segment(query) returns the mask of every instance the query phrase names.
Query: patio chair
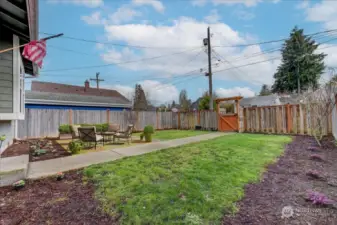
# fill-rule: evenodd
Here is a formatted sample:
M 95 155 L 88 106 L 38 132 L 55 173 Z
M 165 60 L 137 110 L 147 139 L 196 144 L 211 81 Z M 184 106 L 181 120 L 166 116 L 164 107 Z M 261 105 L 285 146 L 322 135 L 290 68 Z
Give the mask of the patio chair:
M 79 139 L 79 135 L 78 128 L 82 127 L 79 125 L 70 125 L 70 129 L 72 137 L 72 139 Z
M 98 135 L 96 132 L 96 128 L 94 127 L 79 127 L 78 129 L 80 140 L 84 142 L 94 142 L 95 144 L 95 148 L 96 150 L 97 143 L 100 142 L 104 145 L 104 139 L 102 135 Z
M 119 139 L 127 139 L 127 143 L 130 144 L 132 140 L 132 134 L 134 126 L 135 125 L 128 125 L 127 129 L 125 130 L 127 131 L 122 132 L 118 132 L 113 135 L 113 141 L 115 144 L 115 139 L 117 138 L 119 142 Z

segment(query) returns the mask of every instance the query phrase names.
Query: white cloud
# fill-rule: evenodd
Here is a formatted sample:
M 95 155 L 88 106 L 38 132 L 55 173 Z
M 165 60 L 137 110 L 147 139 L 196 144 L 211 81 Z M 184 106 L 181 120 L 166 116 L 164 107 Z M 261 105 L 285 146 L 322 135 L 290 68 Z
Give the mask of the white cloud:
M 212 0 L 212 2 L 216 5 L 223 4 L 230 5 L 239 4 L 243 4 L 247 7 L 251 7 L 255 6 L 259 3 L 263 1 L 261 0 Z
M 152 6 L 155 10 L 162 13 L 163 11 L 164 13 L 165 8 L 161 1 L 157 0 L 132 0 L 132 3 L 135 5 L 139 5 L 137 6 L 144 5 L 148 5 Z
M 309 1 L 307 0 L 303 0 L 295 6 L 297 7 L 295 8 L 300 9 L 305 9 L 309 7 Z
M 219 22 L 219 21 L 221 18 L 216 9 L 213 10 L 212 9 L 210 15 L 207 16 L 203 19 L 207 22 L 212 24 L 215 23 Z
M 251 12 L 244 10 L 240 9 L 242 10 L 239 9 L 234 11 L 233 10 L 233 15 L 235 15 L 238 19 L 247 21 L 250 20 L 254 19 L 255 18 L 255 14 Z
M 323 0 L 322 2 L 315 4 L 311 6 L 309 4 L 305 5 L 304 4 L 306 14 L 306 18 L 308 21 L 315 22 L 321 22 L 327 30 L 328 29 L 335 29 L 337 26 L 337 1 Z
M 125 97 L 131 101 L 132 101 L 134 93 L 134 87 L 127 86 L 121 85 L 117 84 L 119 85 L 102 85 L 102 87 L 116 90 L 117 91 L 123 95 Z
M 91 15 L 87 16 L 82 16 L 81 19 L 85 22 L 90 25 L 101 25 L 102 23 L 101 12 L 97 11 L 95 13 L 94 11 Z
M 117 11 L 110 15 L 109 16 L 109 20 L 114 24 L 120 24 L 120 23 L 132 21 L 135 17 L 140 16 L 141 16 L 141 13 L 131 8 L 126 6 L 123 6 L 119 8 L 118 7 Z
M 200 6 L 198 7 L 204 6 L 207 2 L 207 0 L 192 0 L 191 2 L 193 6 Z
M 122 5 L 122 6 L 112 13 L 104 16 L 101 15 L 103 14 L 99 11 L 93 12 L 91 15 L 87 16 L 82 16 L 81 19 L 85 22 L 90 25 L 94 25 L 115 24 L 119 24 L 132 21 L 135 17 L 138 17 L 142 15 L 141 12 L 137 11 L 130 6 L 128 5 Z
M 96 48 L 99 50 L 103 50 L 105 46 L 103 45 L 105 44 L 100 43 L 96 43 Z
M 211 2 L 215 5 L 219 5 L 223 4 L 228 5 L 232 5 L 241 4 L 247 7 L 253 7 L 262 2 L 268 2 L 276 4 L 277 3 L 281 1 L 279 0 L 264 0 L 266 1 L 260 0 L 192 0 L 191 3 L 193 6 L 197 6 L 201 7 L 207 4 L 207 2 Z
M 146 71 L 160 76 L 164 74 L 170 74 L 176 76 L 186 76 L 185 72 L 197 71 L 201 68 L 207 68 L 207 55 L 202 50 L 202 41 L 205 37 L 208 24 L 204 22 L 197 21 L 190 18 L 180 18 L 171 25 L 153 25 L 141 24 L 105 25 L 106 36 L 109 41 L 120 41 L 130 45 L 159 47 L 156 49 L 150 48 L 142 49 L 126 48 L 122 49 L 112 48 L 107 49 L 102 55 L 102 59 L 107 63 L 114 63 L 171 54 L 170 56 L 144 61 L 119 65 L 121 67 L 135 71 Z M 213 69 L 214 73 L 214 79 L 245 81 L 259 85 L 263 83 L 271 84 L 273 80 L 273 75 L 281 60 L 275 60 L 235 69 L 225 70 L 234 66 L 239 66 L 266 60 L 279 56 L 279 53 L 258 54 L 263 52 L 260 46 L 251 46 L 244 48 L 230 48 L 214 47 L 215 51 L 232 63 L 228 64 L 226 61 Z M 255 35 L 242 34 L 223 23 L 219 23 L 212 24 L 211 31 L 213 33 L 212 42 L 212 46 L 223 46 L 243 44 L 252 42 L 251 37 Z M 257 55 L 254 57 L 247 58 L 245 57 L 253 54 Z M 184 53 L 171 55 L 174 53 L 185 51 Z M 186 51 L 188 47 L 195 50 Z M 202 75 L 198 71 L 194 75 Z M 219 70 L 224 70 L 223 72 L 216 72 Z M 201 49 L 194 49 L 199 46 Z
M 216 89 L 216 94 L 220 97 L 229 97 L 236 96 L 251 97 L 255 95 L 254 91 L 253 91 L 248 87 L 235 87 L 227 89 L 224 88 L 220 88 Z
M 47 2 L 54 3 L 60 3 L 71 4 L 80 5 L 92 8 L 98 7 L 103 5 L 104 4 L 103 0 L 50 0 Z
M 165 84 L 158 81 L 152 80 L 145 80 L 141 82 L 138 83 L 143 87 L 145 93 L 152 104 L 157 105 L 163 103 L 170 102 L 178 99 L 179 92 L 177 88 L 173 85 L 169 84 Z M 118 91 L 126 97 L 131 100 L 132 100 L 134 93 L 134 87 L 132 87 L 125 85 L 114 85 L 110 86 L 105 86 L 105 87 L 117 90 Z

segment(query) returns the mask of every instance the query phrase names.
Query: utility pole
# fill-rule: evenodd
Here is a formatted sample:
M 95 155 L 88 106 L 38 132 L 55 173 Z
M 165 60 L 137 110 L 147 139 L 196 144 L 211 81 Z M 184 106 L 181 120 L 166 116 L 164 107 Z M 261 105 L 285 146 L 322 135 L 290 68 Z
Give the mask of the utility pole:
M 96 78 L 90 78 L 90 80 L 95 81 L 97 85 L 97 89 L 99 89 L 99 83 L 105 80 L 103 79 L 99 79 L 99 77 L 100 73 L 98 71 L 96 74 Z
M 209 79 L 209 93 L 210 97 L 209 108 L 212 112 L 213 110 L 213 95 L 212 78 L 212 72 L 211 55 L 211 42 L 210 27 L 208 27 L 207 32 L 207 38 L 208 56 L 208 73 L 207 75 Z M 204 43 L 205 45 L 205 41 L 204 39 Z

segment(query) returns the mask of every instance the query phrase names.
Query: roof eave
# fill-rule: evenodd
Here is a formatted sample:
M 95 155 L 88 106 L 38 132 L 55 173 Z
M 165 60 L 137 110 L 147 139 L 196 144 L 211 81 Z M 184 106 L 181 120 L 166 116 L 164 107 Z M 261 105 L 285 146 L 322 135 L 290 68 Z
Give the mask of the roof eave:
M 37 99 L 26 99 L 25 102 L 27 104 L 33 104 L 52 105 L 63 105 L 82 106 L 86 106 L 91 107 L 89 106 L 96 107 L 118 107 L 131 108 L 131 104 L 113 103 L 102 103 L 84 102 L 69 101 L 55 100 Z

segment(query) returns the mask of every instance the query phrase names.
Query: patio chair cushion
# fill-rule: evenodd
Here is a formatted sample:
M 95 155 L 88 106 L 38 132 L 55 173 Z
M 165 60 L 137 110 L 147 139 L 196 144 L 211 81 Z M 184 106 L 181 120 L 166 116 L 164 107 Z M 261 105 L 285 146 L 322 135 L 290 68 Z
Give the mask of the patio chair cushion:
M 103 140 L 103 136 L 101 135 L 96 135 L 96 141 L 100 141 Z
M 108 127 L 108 132 L 118 132 L 120 128 L 120 125 L 118 124 L 109 124 Z
M 71 125 L 70 128 L 71 126 L 71 130 L 74 135 L 74 136 L 79 137 L 79 133 L 78 128 L 82 127 L 79 125 Z

